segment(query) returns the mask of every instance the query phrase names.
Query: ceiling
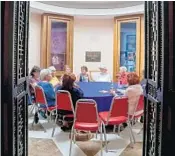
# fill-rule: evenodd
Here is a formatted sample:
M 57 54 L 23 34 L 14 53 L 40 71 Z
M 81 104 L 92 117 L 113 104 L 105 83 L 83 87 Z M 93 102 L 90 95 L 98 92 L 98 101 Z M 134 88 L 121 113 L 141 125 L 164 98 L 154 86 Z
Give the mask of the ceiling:
M 52 5 L 65 8 L 69 8 L 84 9 L 106 9 L 121 8 L 130 7 L 140 5 L 144 3 L 144 1 L 38 1 L 38 2 L 50 5 Z

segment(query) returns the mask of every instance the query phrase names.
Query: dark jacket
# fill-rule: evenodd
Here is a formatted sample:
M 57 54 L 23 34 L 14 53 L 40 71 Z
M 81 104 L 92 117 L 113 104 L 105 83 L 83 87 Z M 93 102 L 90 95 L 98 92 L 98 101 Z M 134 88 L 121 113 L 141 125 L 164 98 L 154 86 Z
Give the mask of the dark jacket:
M 70 90 L 65 89 L 63 86 L 58 86 L 56 89 L 56 91 L 60 90 L 64 90 L 68 91 L 71 95 L 72 100 L 74 108 L 75 108 L 75 107 L 77 100 L 81 99 L 82 97 L 83 99 L 84 94 L 82 90 L 79 88 L 75 88 L 75 87 Z

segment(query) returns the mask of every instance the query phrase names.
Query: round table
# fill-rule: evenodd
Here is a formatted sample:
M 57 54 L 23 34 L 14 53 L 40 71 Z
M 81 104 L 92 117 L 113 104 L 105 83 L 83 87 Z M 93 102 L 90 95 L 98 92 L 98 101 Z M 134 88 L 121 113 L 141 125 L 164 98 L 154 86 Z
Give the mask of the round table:
M 83 90 L 84 94 L 84 98 L 88 99 L 92 99 L 96 101 L 97 104 L 98 112 L 109 111 L 111 104 L 113 96 L 109 93 L 101 93 L 100 91 L 104 90 L 106 91 L 110 91 L 111 87 L 113 86 L 115 90 L 116 88 L 117 90 L 118 86 L 117 83 L 112 83 L 114 84 L 107 82 L 79 82 L 78 84 L 81 89 Z M 121 93 L 119 96 L 122 95 Z

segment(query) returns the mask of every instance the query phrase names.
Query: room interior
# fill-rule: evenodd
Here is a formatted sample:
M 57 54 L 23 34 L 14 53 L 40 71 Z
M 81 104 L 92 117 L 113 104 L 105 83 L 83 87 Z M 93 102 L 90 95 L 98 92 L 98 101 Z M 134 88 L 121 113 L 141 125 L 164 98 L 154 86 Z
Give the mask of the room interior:
M 30 2 L 30 6 L 29 47 L 29 72 L 35 64 L 36 65 L 42 68 L 46 68 L 49 66 L 54 65 L 57 70 L 57 76 L 60 77 L 64 72 L 64 64 L 69 65 L 74 74 L 79 74 L 82 65 L 88 66 L 90 73 L 98 72 L 98 67 L 102 64 L 106 66 L 114 82 L 118 81 L 117 80 L 116 76 L 121 66 L 126 66 L 129 72 L 135 71 L 141 79 L 143 78 L 144 62 L 144 6 L 143 2 L 136 1 L 97 2 L 57 2 L 45 1 L 41 2 L 37 2 Z M 37 142 L 41 143 L 45 149 L 43 153 L 47 152 L 48 147 L 51 147 L 50 151 L 52 151 L 50 155 L 68 156 L 69 143 L 68 133 L 63 133 L 57 126 L 54 137 L 51 137 L 52 129 L 53 125 L 41 120 L 41 122 L 46 130 L 46 134 L 40 124 L 35 126 L 33 130 L 30 126 L 34 118 L 30 117 L 29 120 L 29 145 L 29 155 L 35 154 L 36 150 L 32 149 L 38 145 Z M 107 134 L 109 143 L 109 147 L 112 152 L 103 151 L 104 156 L 127 156 L 127 151 L 126 150 L 129 144 L 129 135 L 127 130 L 122 131 L 120 136 L 111 133 Z M 87 149 L 83 143 L 78 142 L 73 146 L 72 155 L 78 156 L 89 155 L 100 155 L 98 136 L 97 138 L 86 143 Z M 134 133 L 139 147 L 131 148 L 129 154 L 134 156 L 141 155 L 142 145 L 142 133 L 138 134 L 142 128 L 142 124 L 139 123 L 134 126 Z M 92 52 L 98 60 L 93 61 Z M 35 139 L 45 139 L 45 142 L 40 141 Z M 90 58 L 88 62 L 88 55 Z M 41 149 L 37 149 L 41 152 Z

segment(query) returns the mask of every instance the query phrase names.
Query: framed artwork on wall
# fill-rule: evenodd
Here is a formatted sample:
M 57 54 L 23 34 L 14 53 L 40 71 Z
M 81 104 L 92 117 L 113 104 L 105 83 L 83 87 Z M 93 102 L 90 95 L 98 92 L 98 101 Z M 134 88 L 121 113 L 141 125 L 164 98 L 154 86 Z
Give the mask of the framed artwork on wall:
M 43 14 L 42 17 L 42 22 L 41 51 L 41 63 L 40 63 L 42 68 L 46 68 L 50 66 L 54 66 L 56 69 L 56 74 L 59 78 L 64 72 L 64 68 L 66 64 L 67 65 L 71 68 L 72 71 L 73 67 L 73 40 L 73 17 L 69 16 L 56 15 L 50 14 Z
M 99 51 L 86 51 L 85 58 L 85 62 L 101 62 L 101 52 Z

